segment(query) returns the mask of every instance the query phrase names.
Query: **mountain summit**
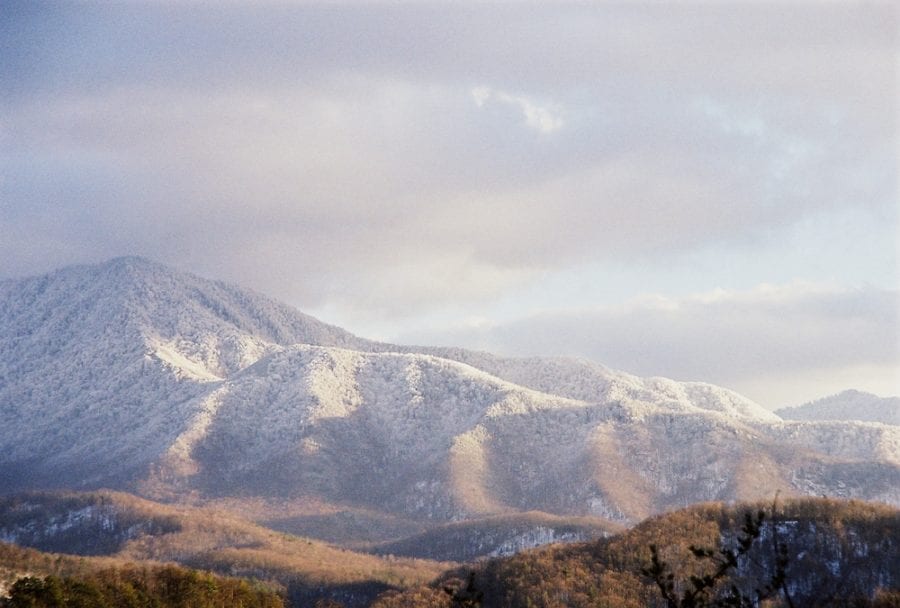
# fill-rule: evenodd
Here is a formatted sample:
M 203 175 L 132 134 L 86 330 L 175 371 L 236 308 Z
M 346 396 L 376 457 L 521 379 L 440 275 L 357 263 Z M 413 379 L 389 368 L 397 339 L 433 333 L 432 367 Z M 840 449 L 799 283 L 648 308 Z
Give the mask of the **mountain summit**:
M 707 384 L 637 377 L 585 361 L 564 359 L 508 359 L 460 349 L 397 346 L 365 340 L 258 294 L 177 271 L 139 258 L 119 258 L 104 264 L 66 268 L 44 276 L 0 283 L 0 493 L 21 489 L 114 487 L 172 498 L 187 495 L 211 498 L 241 495 L 347 505 L 395 517 L 446 521 L 535 510 L 565 515 L 598 515 L 628 523 L 659 511 L 699 501 L 768 498 L 776 493 L 859 497 L 900 504 L 900 427 L 876 423 L 787 421 L 733 392 Z

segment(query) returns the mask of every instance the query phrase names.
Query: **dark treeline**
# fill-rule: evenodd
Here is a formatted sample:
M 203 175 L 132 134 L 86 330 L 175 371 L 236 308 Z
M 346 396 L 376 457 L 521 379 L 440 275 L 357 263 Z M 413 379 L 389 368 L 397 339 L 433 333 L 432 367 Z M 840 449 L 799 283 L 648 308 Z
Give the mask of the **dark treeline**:
M 106 569 L 78 576 L 22 577 L 9 588 L 9 598 L 0 599 L 0 607 L 5 608 L 277 608 L 283 608 L 283 601 L 277 593 L 254 585 L 244 580 L 226 578 L 175 566 L 128 566 Z

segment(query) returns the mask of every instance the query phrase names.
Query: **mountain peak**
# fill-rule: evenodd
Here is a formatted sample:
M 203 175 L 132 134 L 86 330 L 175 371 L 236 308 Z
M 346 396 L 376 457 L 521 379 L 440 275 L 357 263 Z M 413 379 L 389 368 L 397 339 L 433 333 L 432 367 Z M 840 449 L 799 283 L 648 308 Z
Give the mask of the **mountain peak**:
M 90 263 L 76 264 L 64 267 L 42 276 L 30 278 L 52 277 L 62 275 L 82 275 L 97 278 L 105 275 L 132 274 L 151 272 L 168 272 L 173 273 L 178 272 L 162 263 L 140 256 L 128 255 L 111 258 L 104 261 Z
M 119 267 L 123 268 L 158 267 L 162 267 L 163 265 L 147 258 L 135 255 L 126 255 L 112 258 L 105 262 L 101 262 L 98 266 Z
M 129 255 L 112 258 L 106 261 L 87 266 L 87 268 L 97 274 L 105 273 L 135 277 L 148 277 L 156 275 L 184 276 L 188 274 L 159 262 L 145 257 Z

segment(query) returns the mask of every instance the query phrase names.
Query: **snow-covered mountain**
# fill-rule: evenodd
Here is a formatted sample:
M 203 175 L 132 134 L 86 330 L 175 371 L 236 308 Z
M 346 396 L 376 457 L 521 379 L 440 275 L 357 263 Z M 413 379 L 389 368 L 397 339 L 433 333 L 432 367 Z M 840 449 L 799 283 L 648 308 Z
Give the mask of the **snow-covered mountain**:
M 878 422 L 886 424 L 900 425 L 900 397 L 880 397 L 874 394 L 855 390 L 847 390 L 840 393 L 813 401 L 797 406 L 780 409 L 776 413 L 786 420 L 852 420 Z
M 598 515 L 626 522 L 696 501 L 768 498 L 776 493 L 851 496 L 900 504 L 900 427 L 870 422 L 789 422 L 737 394 L 711 385 L 632 376 L 589 362 L 564 359 L 509 359 L 458 349 L 395 346 L 361 339 L 258 294 L 188 275 L 139 258 L 123 258 L 99 265 L 66 268 L 46 276 L 0 283 L 0 493 L 26 488 L 109 487 L 137 490 L 156 497 L 302 497 L 413 518 L 447 521 L 532 510 L 568 515 Z
M 256 294 L 184 274 L 138 258 L 119 258 L 103 265 L 70 267 L 42 277 L 0 282 L 0 443 L 4 452 L 0 466 L 0 487 L 110 483 L 130 480 L 170 446 L 197 410 L 195 400 L 204 396 L 217 383 L 283 345 L 302 343 L 356 347 L 365 341 Z

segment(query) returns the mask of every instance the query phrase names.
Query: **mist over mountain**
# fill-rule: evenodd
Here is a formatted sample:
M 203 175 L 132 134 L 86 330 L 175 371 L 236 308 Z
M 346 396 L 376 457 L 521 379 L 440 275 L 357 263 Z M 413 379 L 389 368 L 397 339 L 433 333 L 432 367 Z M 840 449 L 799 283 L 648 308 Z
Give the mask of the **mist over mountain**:
M 365 340 L 256 293 L 173 270 L 139 258 L 119 258 L 104 264 L 66 268 L 45 276 L 0 282 L 0 493 L 37 489 L 111 487 L 167 500 L 257 497 L 267 500 L 306 500 L 423 521 L 442 522 L 536 510 L 559 515 L 593 515 L 631 524 L 653 513 L 705 500 L 754 500 L 776 494 L 846 496 L 900 504 L 900 427 L 876 422 L 786 420 L 732 391 L 712 385 L 633 376 L 587 361 L 543 358 L 511 359 L 460 349 L 398 346 Z

